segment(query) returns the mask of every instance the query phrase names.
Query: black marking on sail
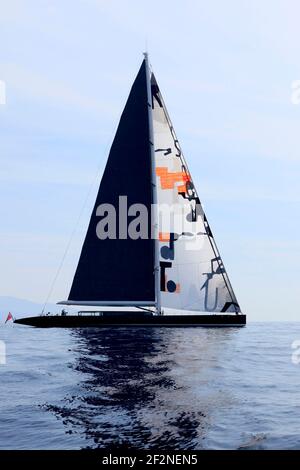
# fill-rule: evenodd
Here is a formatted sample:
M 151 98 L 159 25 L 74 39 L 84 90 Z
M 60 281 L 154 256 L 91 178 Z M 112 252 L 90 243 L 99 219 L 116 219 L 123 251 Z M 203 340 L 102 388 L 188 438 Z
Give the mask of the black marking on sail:
M 152 74 L 151 79 L 151 85 L 152 103 L 152 107 L 154 110 L 154 100 L 155 98 L 158 104 L 162 109 L 163 106 L 162 101 L 160 97 L 160 91 L 158 85 L 154 76 L 154 74 Z
M 166 290 L 165 286 L 166 284 L 166 277 L 165 270 L 172 267 L 172 263 L 170 262 L 164 261 L 160 261 L 160 290 L 163 292 L 167 291 Z
M 147 96 L 146 69 L 145 62 L 143 62 L 133 85 L 125 107 L 111 148 L 94 207 L 69 296 L 69 300 L 80 301 L 155 301 L 154 276 L 154 242 L 151 238 L 134 240 L 130 239 L 110 239 L 100 240 L 96 234 L 96 227 L 101 218 L 95 214 L 97 207 L 103 203 L 109 203 L 115 207 L 118 221 L 118 208 L 119 196 L 127 196 L 128 207 L 132 204 L 138 203 L 143 204 L 147 207 L 149 216 L 148 224 L 150 236 L 151 225 L 150 220 L 152 198 L 151 183 L 151 160 L 149 140 L 149 130 Z
M 240 308 L 238 303 L 234 302 L 230 301 L 232 302 L 226 302 L 221 310 L 221 312 L 225 312 L 229 310 L 228 309 L 232 306 L 233 306 L 236 312 L 236 313 L 240 311 Z
M 208 222 L 205 213 L 204 216 L 204 223 L 206 230 L 208 236 L 212 238 L 213 238 L 213 235 Z
M 170 154 L 171 152 L 171 148 L 167 148 L 165 149 L 156 149 L 155 152 L 164 152 L 164 156 L 166 156 Z
M 204 303 L 205 311 L 215 311 L 217 307 L 218 303 L 218 288 L 215 288 L 215 298 L 214 305 L 208 305 L 208 300 L 209 296 L 208 295 L 210 287 L 210 282 L 216 274 L 217 275 L 224 273 L 225 271 L 221 260 L 220 257 L 217 257 L 211 260 L 211 272 L 206 273 L 202 273 L 207 276 L 206 280 L 205 281 L 201 287 L 200 290 L 205 289 L 205 296 Z M 214 264 L 217 263 L 217 266 L 215 270 Z
M 174 293 L 176 290 L 177 286 L 175 282 L 171 280 L 167 282 L 167 291 L 170 293 Z
M 165 259 L 174 260 L 174 243 L 179 237 L 178 235 L 174 233 L 170 233 L 170 236 L 169 245 L 165 245 L 161 247 L 160 251 L 161 257 Z

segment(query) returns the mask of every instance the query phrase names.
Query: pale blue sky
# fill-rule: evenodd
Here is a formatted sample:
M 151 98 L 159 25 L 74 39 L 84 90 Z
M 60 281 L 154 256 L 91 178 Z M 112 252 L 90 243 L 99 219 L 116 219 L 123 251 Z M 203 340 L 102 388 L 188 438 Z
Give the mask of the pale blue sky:
M 100 177 L 120 114 L 141 61 L 147 40 L 150 59 L 233 285 L 244 312 L 253 320 L 300 320 L 299 302 L 300 246 L 299 236 L 300 180 L 300 106 L 291 104 L 291 82 L 300 78 L 299 46 L 300 42 L 299 18 L 300 4 L 297 0 L 211 1 L 76 0 L 32 1 L 0 0 L 0 80 L 6 81 L 7 105 L 0 105 L 0 263 L 0 295 L 10 295 L 40 302 L 44 300 L 90 187 L 94 184 L 63 269 L 50 299 L 55 302 L 67 296 L 96 191 L 95 176 Z

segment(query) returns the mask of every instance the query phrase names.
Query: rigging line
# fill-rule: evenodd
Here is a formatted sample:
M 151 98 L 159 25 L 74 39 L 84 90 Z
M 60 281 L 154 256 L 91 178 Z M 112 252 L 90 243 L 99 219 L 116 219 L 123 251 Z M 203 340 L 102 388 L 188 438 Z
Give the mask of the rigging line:
M 90 185 L 87 193 L 83 203 L 78 217 L 75 225 L 72 231 L 64 252 L 61 260 L 58 266 L 58 268 L 52 282 L 41 313 L 44 313 L 46 307 L 49 301 L 49 299 L 52 294 L 58 277 L 64 264 L 67 255 L 76 232 L 78 226 L 84 211 L 92 190 L 96 181 L 97 176 L 100 171 L 100 164 L 97 169 L 96 173 Z
M 63 266 L 70 247 L 76 232 L 78 226 L 85 209 L 93 188 L 97 180 L 103 165 L 99 163 L 95 173 L 95 175 L 90 185 L 87 193 L 83 203 L 74 227 L 71 233 L 70 237 L 55 275 L 52 282 L 47 296 L 45 301 L 43 305 L 42 314 L 43 314 L 47 305 L 52 294 L 57 280 Z M 104 148 L 103 154 L 107 154 L 111 141 L 112 136 L 110 132 L 109 140 Z M 112 130 L 115 132 L 115 129 Z

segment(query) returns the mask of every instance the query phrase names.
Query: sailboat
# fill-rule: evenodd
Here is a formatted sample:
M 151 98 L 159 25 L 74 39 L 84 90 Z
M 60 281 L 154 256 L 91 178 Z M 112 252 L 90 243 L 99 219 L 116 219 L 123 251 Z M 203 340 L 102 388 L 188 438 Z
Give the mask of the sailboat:
M 133 84 L 112 144 L 91 217 L 68 298 L 58 304 L 84 307 L 91 310 L 81 310 L 75 316 L 63 310 L 61 315 L 43 315 L 18 319 L 14 322 L 38 327 L 129 326 L 240 326 L 246 325 L 246 316 L 242 313 L 201 203 L 154 74 L 149 67 L 148 54 L 145 52 L 143 61 Z

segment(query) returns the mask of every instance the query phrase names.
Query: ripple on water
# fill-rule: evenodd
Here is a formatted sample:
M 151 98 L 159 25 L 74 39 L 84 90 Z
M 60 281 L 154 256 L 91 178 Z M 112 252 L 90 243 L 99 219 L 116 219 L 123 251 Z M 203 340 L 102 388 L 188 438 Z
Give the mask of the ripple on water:
M 300 409 L 299 387 L 300 383 L 300 369 L 291 362 L 291 342 L 300 338 L 300 324 L 265 324 L 249 324 L 247 328 L 211 329 L 192 328 L 186 329 L 140 328 L 61 330 L 41 330 L 21 327 L 2 328 L 1 334 L 7 345 L 8 358 L 6 366 L 0 366 L 0 448 L 89 448 L 102 447 L 175 448 L 179 449 L 216 448 L 250 449 L 267 448 L 299 448 L 298 420 Z

